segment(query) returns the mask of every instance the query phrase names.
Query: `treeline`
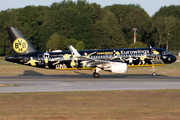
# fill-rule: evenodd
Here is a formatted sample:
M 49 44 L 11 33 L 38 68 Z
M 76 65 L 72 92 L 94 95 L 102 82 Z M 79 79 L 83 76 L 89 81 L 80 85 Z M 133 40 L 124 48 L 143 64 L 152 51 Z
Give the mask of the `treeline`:
M 168 7 L 163 7 L 151 17 L 138 5 L 117 5 L 107 6 L 103 8 L 99 5 L 95 3 L 90 4 L 86 1 L 79 0 L 76 2 L 69 0 L 67 1 L 63 1 L 59 3 L 53 3 L 50 7 L 46 6 L 27 6 L 23 8 L 15 9 L 9 9 L 5 11 L 0 11 L 0 54 L 1 56 L 13 54 L 8 36 L 6 29 L 7 26 L 13 26 L 17 28 L 33 45 L 37 50 L 42 51 L 48 51 L 49 49 L 56 50 L 68 50 L 68 45 L 72 45 L 79 50 L 88 49 L 108 49 L 115 48 L 138 47 L 144 47 L 148 46 L 164 48 L 170 50 L 179 50 L 180 42 L 179 38 L 180 34 L 180 6 L 172 5 Z M 137 42 L 135 45 L 133 42 L 133 28 L 137 28 Z

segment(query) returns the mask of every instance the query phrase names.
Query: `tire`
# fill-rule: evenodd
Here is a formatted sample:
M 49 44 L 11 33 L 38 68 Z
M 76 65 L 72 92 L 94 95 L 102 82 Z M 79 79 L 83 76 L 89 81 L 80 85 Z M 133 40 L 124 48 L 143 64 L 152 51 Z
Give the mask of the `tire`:
M 152 75 L 155 76 L 157 75 L 156 72 L 153 72 Z
M 99 74 L 95 72 L 93 74 L 94 79 L 95 78 L 99 78 Z

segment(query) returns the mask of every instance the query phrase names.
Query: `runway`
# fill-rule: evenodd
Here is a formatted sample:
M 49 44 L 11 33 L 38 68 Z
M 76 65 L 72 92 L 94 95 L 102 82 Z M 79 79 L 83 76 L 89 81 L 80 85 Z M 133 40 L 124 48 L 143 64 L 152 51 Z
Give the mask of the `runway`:
M 176 77 L 158 76 L 106 76 L 101 76 L 101 78 L 94 78 L 91 76 L 78 76 L 74 75 L 70 76 L 65 75 L 61 75 L 59 76 L 19 76 L 13 77 L 15 76 L 6 77 L 8 76 L 2 77 L 1 75 L 0 80 L 0 84 L 16 84 L 19 86 L 7 87 L 0 87 L 0 93 L 24 92 L 46 92 L 65 91 L 91 91 L 112 90 L 145 90 L 166 89 L 180 89 L 180 77 Z

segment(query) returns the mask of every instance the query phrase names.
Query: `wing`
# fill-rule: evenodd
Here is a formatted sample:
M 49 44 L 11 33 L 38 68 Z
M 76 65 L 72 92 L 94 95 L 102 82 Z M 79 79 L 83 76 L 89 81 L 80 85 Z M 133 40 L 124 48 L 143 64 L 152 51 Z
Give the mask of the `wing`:
M 81 56 L 75 48 L 71 45 L 69 46 L 68 46 L 70 50 L 75 56 L 76 57 L 81 57 Z
M 103 67 L 108 66 L 113 63 L 115 62 L 111 61 L 105 60 L 100 60 L 87 57 L 82 57 L 75 48 L 71 45 L 69 46 L 68 46 L 73 55 L 79 59 L 77 60 L 82 60 L 82 64 L 83 62 L 87 64 L 88 67 L 95 66 L 103 68 Z
M 85 57 L 82 57 L 75 48 L 71 45 L 69 46 L 68 46 L 74 56 L 75 57 L 76 57 L 82 61 L 82 63 L 85 63 L 86 65 L 86 67 L 96 67 L 96 73 L 101 70 L 108 71 L 115 73 L 126 73 L 127 71 L 127 64 L 122 62 L 113 61 L 101 60 L 94 59 Z

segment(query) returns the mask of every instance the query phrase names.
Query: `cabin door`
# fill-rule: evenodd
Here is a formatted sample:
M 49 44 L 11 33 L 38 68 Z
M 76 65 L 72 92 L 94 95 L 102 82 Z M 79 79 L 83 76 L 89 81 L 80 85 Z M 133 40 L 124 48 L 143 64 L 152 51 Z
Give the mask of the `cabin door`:
M 38 61 L 41 61 L 37 63 L 39 64 L 37 65 L 44 65 L 44 58 L 43 54 L 39 54 L 38 57 Z

